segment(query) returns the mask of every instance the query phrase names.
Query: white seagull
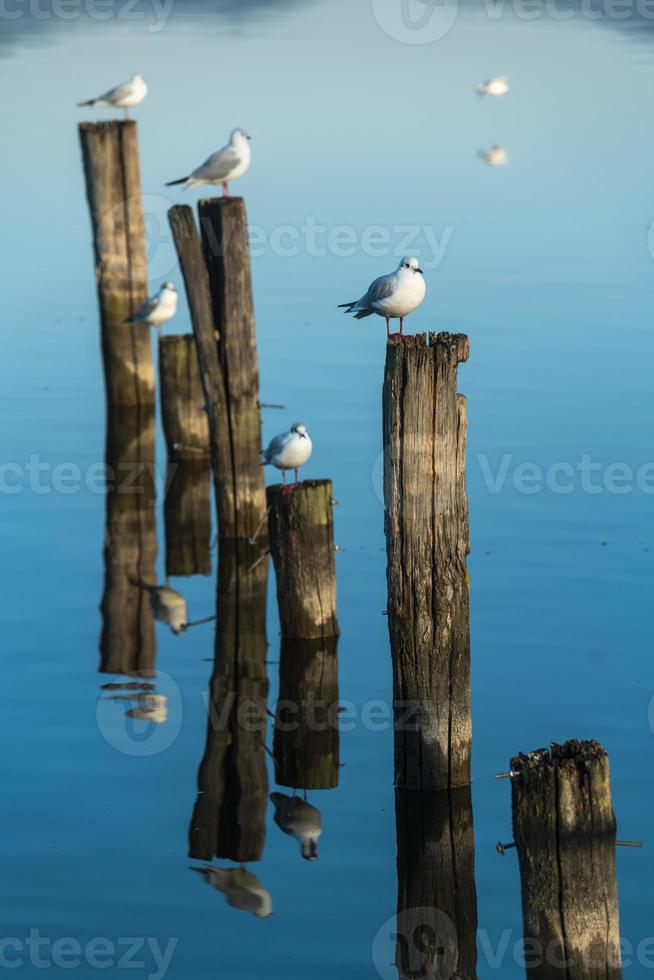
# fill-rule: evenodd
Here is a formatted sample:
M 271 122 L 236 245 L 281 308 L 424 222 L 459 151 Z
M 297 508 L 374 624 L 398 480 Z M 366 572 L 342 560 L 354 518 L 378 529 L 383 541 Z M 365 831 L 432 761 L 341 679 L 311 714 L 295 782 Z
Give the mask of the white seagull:
M 192 867 L 191 870 L 201 873 L 212 887 L 225 895 L 227 902 L 231 907 L 252 913 L 256 918 L 266 918 L 272 915 L 272 898 L 270 894 L 261 884 L 258 878 L 244 867 L 222 869 L 209 864 L 203 867 Z
M 178 295 L 175 287 L 171 282 L 166 282 L 162 286 L 158 294 L 145 300 L 137 311 L 124 322 L 131 323 L 142 323 L 155 326 L 159 332 L 162 326 L 175 315 L 177 309 Z
M 148 92 L 148 87 L 143 75 L 136 73 L 126 82 L 113 88 L 96 98 L 78 103 L 79 107 L 92 106 L 118 108 L 124 108 L 125 118 L 129 119 L 129 108 L 136 106 L 145 98 Z
M 321 814 L 315 807 L 298 797 L 279 793 L 272 793 L 270 798 L 275 807 L 274 821 L 284 833 L 295 838 L 299 843 L 302 856 L 305 860 L 314 861 L 318 860 L 317 844 L 322 831 Z
M 487 165 L 495 167 L 501 167 L 506 165 L 509 161 L 509 156 L 506 150 L 499 144 L 495 144 L 487 151 L 479 151 L 479 155 Z
M 282 472 L 282 478 L 285 485 L 286 482 L 286 471 L 291 469 L 295 470 L 295 483 L 298 484 L 298 469 L 308 461 L 312 453 L 312 442 L 309 436 L 306 425 L 298 422 L 292 425 L 289 432 L 277 435 L 271 441 L 266 449 L 262 450 L 261 455 L 264 465 L 271 464 Z
M 391 337 L 390 328 L 390 320 L 396 318 L 400 320 L 400 335 L 402 335 L 404 318 L 414 311 L 423 301 L 426 289 L 422 270 L 416 257 L 403 257 L 395 271 L 374 280 L 364 295 L 359 300 L 339 305 L 348 313 L 353 313 L 358 320 L 374 313 L 385 318 L 387 329 L 387 337 Z
M 251 150 L 249 144 L 250 137 L 244 130 L 237 128 L 232 132 L 229 144 L 207 158 L 207 160 L 186 177 L 168 182 L 165 186 L 172 186 L 186 183 L 186 188 L 207 184 L 222 184 L 223 196 L 229 196 L 228 182 L 241 176 L 248 170 L 251 160 Z
M 169 586 L 143 586 L 149 593 L 152 610 L 155 619 L 168 625 L 175 636 L 186 631 L 188 625 L 188 617 L 186 600 L 180 593 Z
M 496 97 L 501 97 L 509 91 L 511 86 L 508 79 L 504 76 L 498 76 L 476 86 L 476 91 L 482 95 L 490 95 Z

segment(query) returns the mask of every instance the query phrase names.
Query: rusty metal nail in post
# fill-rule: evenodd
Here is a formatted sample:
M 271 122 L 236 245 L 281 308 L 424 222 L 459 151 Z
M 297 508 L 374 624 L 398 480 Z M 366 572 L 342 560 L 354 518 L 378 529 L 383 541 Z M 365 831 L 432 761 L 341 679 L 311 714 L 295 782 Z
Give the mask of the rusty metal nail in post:
M 496 849 L 499 855 L 503 855 L 507 849 L 515 848 L 516 846 L 515 842 L 503 844 L 499 841 L 496 845 Z

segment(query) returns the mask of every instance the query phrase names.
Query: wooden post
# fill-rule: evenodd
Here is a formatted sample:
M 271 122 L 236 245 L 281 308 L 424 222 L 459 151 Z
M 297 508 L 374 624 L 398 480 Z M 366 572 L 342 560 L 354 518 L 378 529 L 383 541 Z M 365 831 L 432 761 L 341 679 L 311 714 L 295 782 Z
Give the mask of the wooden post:
M 397 871 L 398 883 L 396 964 L 400 979 L 420 977 L 430 980 L 455 977 L 459 980 L 476 980 L 476 959 L 477 902 L 474 866 L 474 834 L 470 787 L 436 793 L 396 790 Z
M 332 483 L 328 480 L 311 480 L 304 482 L 290 493 L 285 493 L 283 485 L 268 486 L 267 491 L 270 545 L 276 573 L 277 595 L 282 636 L 290 638 L 321 639 L 338 635 L 338 624 L 336 616 L 336 593 L 333 524 Z
M 164 509 L 166 548 L 166 572 L 168 576 L 189 576 L 197 574 L 207 575 L 211 574 L 211 470 L 209 458 L 192 460 L 188 459 L 168 464 Z
M 140 406 L 153 410 L 155 386 L 149 326 L 139 324 L 126 324 L 126 320 L 140 305 L 147 296 L 147 261 L 136 121 L 129 120 L 80 124 L 79 129 L 88 201 L 94 238 L 96 273 L 100 311 L 102 345 L 107 401 L 109 405 Z
M 339 768 L 339 703 L 337 637 L 320 640 L 304 640 L 282 639 L 280 657 L 279 695 L 276 711 L 273 748 L 277 784 L 295 789 L 330 789 L 338 786 Z
M 511 763 L 514 838 L 519 855 L 527 980 L 552 980 L 563 976 L 580 980 L 617 980 L 621 979 L 619 917 L 615 867 L 616 823 L 612 807 L 608 755 L 596 741 L 571 741 L 514 758 Z
M 108 416 L 106 451 L 107 476 L 106 519 L 104 553 L 105 575 L 102 603 L 101 663 L 100 672 L 148 677 L 153 676 L 156 656 L 156 636 L 149 594 L 142 586 L 155 584 L 157 547 L 154 480 L 155 415 L 141 410 L 113 406 Z
M 465 482 L 466 400 L 456 392 L 458 363 L 468 359 L 468 337 L 444 333 L 394 339 L 388 343 L 383 391 L 384 492 L 388 566 L 388 615 L 393 663 L 395 723 L 395 779 L 398 787 L 435 791 L 469 784 L 471 755 L 469 609 L 466 557 L 469 550 L 468 512 Z
M 219 550 L 217 609 L 214 668 L 210 683 L 206 747 L 198 778 L 199 791 L 189 830 L 190 857 L 210 860 L 215 856 L 243 863 L 260 859 L 265 839 L 265 819 L 268 797 L 268 780 L 265 756 L 267 677 L 265 658 L 267 646 L 265 625 L 268 569 L 266 546 L 240 541 L 223 541 Z
M 169 460 L 191 459 L 196 461 L 206 457 L 208 462 L 210 454 L 209 429 L 204 395 L 199 370 L 194 336 L 190 334 L 163 336 L 159 338 L 160 395 L 163 427 L 167 445 Z

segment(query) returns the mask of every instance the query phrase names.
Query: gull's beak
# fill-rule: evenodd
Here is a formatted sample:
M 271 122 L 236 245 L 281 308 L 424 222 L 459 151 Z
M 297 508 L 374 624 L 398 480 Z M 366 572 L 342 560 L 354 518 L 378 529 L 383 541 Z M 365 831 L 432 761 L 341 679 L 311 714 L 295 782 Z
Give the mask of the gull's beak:
M 419 267 L 416 271 L 419 273 L 424 275 L 423 270 L 420 268 Z

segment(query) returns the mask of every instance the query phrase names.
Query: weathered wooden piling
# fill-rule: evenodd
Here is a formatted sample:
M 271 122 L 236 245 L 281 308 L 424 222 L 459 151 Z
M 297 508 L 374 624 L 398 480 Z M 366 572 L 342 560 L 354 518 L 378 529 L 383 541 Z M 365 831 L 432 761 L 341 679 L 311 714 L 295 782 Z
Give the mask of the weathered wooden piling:
M 260 859 L 265 839 L 265 817 L 268 799 L 268 780 L 265 756 L 267 680 L 266 661 L 267 642 L 265 625 L 268 564 L 265 544 L 224 540 L 219 549 L 219 558 L 214 670 L 210 681 L 206 746 L 198 777 L 198 795 L 189 829 L 190 857 L 210 860 L 215 856 L 243 863 Z
M 435 793 L 396 789 L 397 874 L 398 878 L 396 965 L 401 980 L 418 977 L 428 980 L 442 980 L 447 977 L 459 980 L 476 980 L 476 960 L 477 902 L 474 865 L 474 834 L 470 787 Z
M 260 457 L 260 426 L 258 392 L 258 372 L 250 284 L 249 258 L 244 208 L 241 199 L 229 199 L 234 203 L 222 205 L 220 199 L 199 203 L 204 251 L 200 243 L 191 208 L 177 205 L 169 210 L 169 218 L 186 286 L 208 414 L 217 503 L 220 538 L 250 538 L 258 531 L 266 537 L 266 528 L 260 529 L 265 510 L 265 489 Z
M 166 572 L 168 576 L 189 576 L 198 574 L 207 575 L 211 574 L 211 462 L 207 459 L 169 461 L 167 472 L 164 509 L 166 556 Z
M 321 639 L 338 635 L 333 520 L 332 483 L 328 480 L 308 480 L 288 492 L 281 484 L 267 487 L 268 521 L 271 552 L 275 568 L 278 604 L 282 637 L 303 639 Z
M 114 406 L 108 415 L 106 445 L 106 476 L 107 482 L 104 556 L 105 574 L 103 595 L 101 605 L 102 619 L 100 671 L 118 674 L 136 674 L 147 678 L 154 673 L 156 654 L 156 639 L 153 615 L 149 595 L 143 585 L 155 584 L 157 547 L 154 477 L 155 425 L 154 412 Z
M 597 741 L 571 741 L 512 759 L 512 802 L 514 837 L 519 855 L 527 977 L 531 980 L 551 980 L 564 976 L 573 980 L 619 980 L 621 973 L 619 918 L 615 862 L 616 823 L 612 806 L 608 755 Z
M 150 328 L 142 324 L 129 324 L 125 322 L 147 296 L 147 258 L 136 121 L 117 121 L 79 124 L 79 129 L 87 194 L 94 239 L 96 275 L 100 310 L 102 348 L 107 401 L 109 405 L 154 407 L 155 380 L 151 349 Z
M 319 640 L 281 639 L 279 693 L 275 716 L 273 751 L 277 784 L 295 789 L 330 789 L 338 786 L 339 768 L 339 702 L 337 636 Z
M 167 445 L 169 461 L 187 459 L 196 460 L 210 457 L 209 430 L 204 392 L 200 376 L 195 340 L 193 334 L 160 336 L 159 344 L 160 397 L 163 429 Z
M 467 360 L 469 347 L 467 335 L 442 333 L 392 339 L 387 346 L 383 396 L 384 495 L 388 564 L 388 617 L 393 663 L 395 731 L 395 784 L 406 789 L 440 790 L 469 784 L 471 752 L 469 602 L 466 559 L 469 549 L 468 511 L 465 478 L 466 402 L 456 391 L 458 364 Z

